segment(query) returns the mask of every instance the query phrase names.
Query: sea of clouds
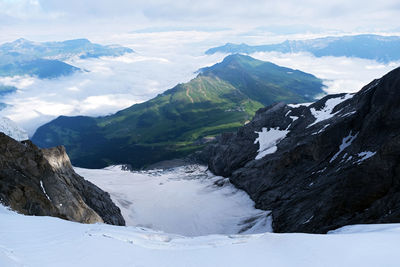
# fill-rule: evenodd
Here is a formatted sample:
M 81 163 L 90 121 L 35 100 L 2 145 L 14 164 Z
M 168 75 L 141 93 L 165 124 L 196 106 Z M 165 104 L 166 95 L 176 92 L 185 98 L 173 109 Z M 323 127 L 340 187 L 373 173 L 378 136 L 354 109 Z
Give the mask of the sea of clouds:
M 220 62 L 226 55 L 222 54 L 205 55 L 204 51 L 213 46 L 224 44 L 230 35 L 229 31 L 212 31 L 208 32 L 188 31 L 169 31 L 165 32 L 135 32 L 110 36 L 105 40 L 98 39 L 93 41 L 106 44 L 116 43 L 135 49 L 134 53 L 115 58 L 107 57 L 96 59 L 71 59 L 68 63 L 85 70 L 66 77 L 55 79 L 43 80 L 32 77 L 6 77 L 0 78 L 0 83 L 16 86 L 19 90 L 14 94 L 9 95 L 1 100 L 10 106 L 0 112 L 0 115 L 11 119 L 28 131 L 30 137 L 39 126 L 61 115 L 74 116 L 78 115 L 101 116 L 110 114 L 133 105 L 150 99 L 179 83 L 186 82 L 195 77 L 197 69 Z M 272 53 L 257 53 L 250 55 L 256 58 L 272 62 L 279 65 L 300 70 L 311 73 L 324 80 L 326 93 L 355 92 L 372 80 L 380 77 L 398 65 L 394 63 L 384 65 L 371 60 L 341 57 L 327 57 L 317 58 L 307 53 L 291 54 Z M 245 36 L 248 40 L 261 40 L 260 36 Z

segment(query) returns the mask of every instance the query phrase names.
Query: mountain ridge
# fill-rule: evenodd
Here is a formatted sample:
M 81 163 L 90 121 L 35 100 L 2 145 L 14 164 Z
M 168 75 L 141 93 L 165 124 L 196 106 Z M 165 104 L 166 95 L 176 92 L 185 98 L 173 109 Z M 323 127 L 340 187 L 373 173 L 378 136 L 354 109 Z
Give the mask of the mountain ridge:
M 355 94 L 329 95 L 310 105 L 286 105 L 282 103 L 269 106 L 259 110 L 252 121 L 233 133 L 223 134 L 216 144 L 208 146 L 203 152 L 202 158 L 207 159 L 209 168 L 214 174 L 229 177 L 231 182 L 239 188 L 245 190 L 256 203 L 256 207 L 272 211 L 274 232 L 295 232 L 324 233 L 345 225 L 365 223 L 382 223 L 399 222 L 400 177 L 398 173 L 400 114 L 397 107 L 400 100 L 400 67 L 371 82 Z
M 76 166 L 95 167 L 103 167 L 114 164 L 130 163 L 136 169 L 155 162 L 187 155 L 201 148 L 209 140 L 204 138 L 212 137 L 222 132 L 235 130 L 249 120 L 262 105 L 277 101 L 298 102 L 307 102 L 314 98 L 308 95 L 302 95 L 291 90 L 291 84 L 308 89 L 311 95 L 322 93 L 322 81 L 314 76 L 301 72 L 286 73 L 288 69 L 241 55 L 234 55 L 226 58 L 222 63 L 226 68 L 235 67 L 227 78 L 214 71 L 222 65 L 214 65 L 216 69 L 210 68 L 201 70 L 197 77 L 185 84 L 179 84 L 154 98 L 141 104 L 137 104 L 109 116 L 94 118 L 78 116 L 74 118 L 60 117 L 38 129 L 32 138 L 35 143 L 42 147 L 65 144 L 73 162 Z M 259 93 L 261 102 L 254 100 L 248 95 L 248 91 Z M 88 164 L 97 155 L 105 160 L 95 160 L 96 164 Z M 281 93 L 265 94 L 279 87 Z M 246 62 L 239 69 L 235 61 Z M 275 77 L 275 81 L 266 82 L 271 77 Z M 236 80 L 232 85 L 233 76 Z
M 73 57 L 78 57 L 83 59 L 88 58 L 98 58 L 104 56 L 121 56 L 127 53 L 134 53 L 132 49 L 116 45 L 107 45 L 105 46 L 93 43 L 86 39 L 76 39 L 59 42 L 35 42 L 20 38 L 13 42 L 10 42 L 0 45 L 0 76 L 8 76 L 25 75 L 36 76 L 41 79 L 50 79 L 70 75 L 78 71 L 84 71 L 65 62 L 63 62 Z
M 332 36 L 305 40 L 287 40 L 281 43 L 262 45 L 256 45 L 252 46 L 244 43 L 240 44 L 226 43 L 225 45 L 208 49 L 204 54 L 213 54 L 218 52 L 223 53 L 240 53 L 249 54 L 257 52 L 272 52 L 291 53 L 308 52 L 317 57 L 328 56 L 338 56 L 355 57 L 374 60 L 379 62 L 386 63 L 400 60 L 400 36 L 385 36 L 370 34 L 363 34 L 359 35 L 349 35 L 333 37 Z
M 0 166 L 0 202 L 23 214 L 42 216 L 52 216 L 83 223 L 94 223 L 98 222 L 119 225 L 126 225 L 118 207 L 112 202 L 110 195 L 91 183 L 85 180 L 74 171 L 63 146 L 46 149 L 39 149 L 29 140 L 19 142 L 0 132 Z

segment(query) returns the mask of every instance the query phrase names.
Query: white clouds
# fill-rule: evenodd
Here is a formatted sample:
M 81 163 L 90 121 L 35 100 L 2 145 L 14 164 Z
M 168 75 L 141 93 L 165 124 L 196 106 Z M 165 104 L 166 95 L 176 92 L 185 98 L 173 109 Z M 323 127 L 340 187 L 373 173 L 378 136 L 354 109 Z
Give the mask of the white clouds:
M 43 0 L 0 0 L 0 22 L 7 16 L 30 21 L 24 25 L 27 29 L 26 33 L 31 32 L 33 27 L 37 30 L 44 28 L 47 32 L 58 33 L 61 28 L 64 34 L 79 31 L 83 28 L 99 33 L 123 28 L 126 31 L 151 26 L 193 26 L 201 27 L 205 26 L 230 27 L 236 30 L 245 28 L 250 29 L 260 26 L 305 25 L 299 31 L 316 25 L 320 28 L 329 29 L 335 29 L 348 32 L 358 30 L 388 30 L 400 27 L 400 23 L 398 19 L 399 6 L 397 0 L 367 1 L 358 0 L 352 1 L 337 0 L 329 1 L 306 0 L 299 3 L 294 0 L 273 1 L 269 0 L 256 0 L 245 2 L 237 0 L 207 0 L 199 1 L 179 0 L 175 1 L 165 0 L 139 0 L 135 1 L 125 0 L 108 1 L 104 0 L 88 0 L 84 1 L 74 0 L 65 1 Z M 54 28 L 55 24 L 63 27 Z
M 200 68 L 214 63 L 223 58 L 220 54 L 211 57 L 202 55 L 193 55 L 191 45 L 187 46 L 185 51 L 181 46 L 171 46 L 170 48 L 159 39 L 151 37 L 153 45 L 147 46 L 147 51 L 126 55 L 116 58 L 89 59 L 85 60 L 78 59 L 72 60 L 68 63 L 89 71 L 77 73 L 71 76 L 50 80 L 42 80 L 30 77 L 12 77 L 0 78 L 0 82 L 9 85 L 13 85 L 20 89 L 16 93 L 6 96 L 4 102 L 11 105 L 0 113 L 15 121 L 28 131 L 31 136 L 38 126 L 51 120 L 60 115 L 83 115 L 96 116 L 110 114 L 139 102 L 143 102 L 172 87 L 179 83 L 188 81 L 197 74 L 193 73 Z M 179 42 L 179 36 L 174 40 Z M 147 42 L 142 39 L 142 45 Z
M 77 59 L 67 62 L 88 71 L 53 80 L 41 80 L 29 77 L 0 78 L 0 82 L 18 87 L 18 92 L 6 97 L 4 102 L 13 105 L 0 112 L 1 116 L 7 116 L 15 121 L 32 135 L 37 127 L 60 115 L 83 115 L 96 116 L 110 114 L 136 103 L 147 100 L 179 83 L 187 82 L 197 74 L 193 73 L 200 68 L 211 65 L 223 59 L 224 55 L 218 54 L 207 56 L 203 54 L 205 50 L 213 46 L 229 41 L 237 42 L 241 40 L 245 42 L 253 37 L 263 43 L 272 40 L 261 35 L 257 35 L 250 37 L 240 37 L 229 31 L 217 32 L 178 31 L 174 32 L 139 33 L 127 34 L 99 35 L 94 41 L 102 43 L 118 43 L 134 49 L 137 53 L 131 54 L 116 58 L 89 59 L 83 60 Z M 369 60 L 328 57 L 318 58 L 305 54 L 255 53 L 254 57 L 288 67 L 311 73 L 324 80 L 328 93 L 347 92 L 355 92 L 372 80 L 381 76 L 395 67 L 395 65 L 383 65 Z
M 400 63 L 391 63 L 387 65 L 381 64 L 371 60 L 355 58 L 339 57 L 322 57 L 318 58 L 306 53 L 290 54 L 285 54 L 274 52 L 269 53 L 257 53 L 250 55 L 256 58 L 263 60 L 270 61 L 276 64 L 287 67 L 296 69 L 316 75 L 319 78 L 324 79 L 324 84 L 328 87 L 325 89 L 328 94 L 347 92 L 357 92 L 365 85 L 374 79 L 379 78 L 399 65 Z
M 40 4 L 38 0 L 1 0 L 0 3 L 0 14 L 23 19 L 31 18 L 40 13 L 41 9 Z

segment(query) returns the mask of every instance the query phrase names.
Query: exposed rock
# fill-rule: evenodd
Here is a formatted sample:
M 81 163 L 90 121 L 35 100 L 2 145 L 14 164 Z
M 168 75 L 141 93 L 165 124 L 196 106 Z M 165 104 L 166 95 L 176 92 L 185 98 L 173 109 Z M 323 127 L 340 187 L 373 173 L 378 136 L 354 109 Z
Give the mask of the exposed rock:
M 88 223 L 103 222 L 118 225 L 124 225 L 125 223 L 119 209 L 111 200 L 109 194 L 103 191 L 74 172 L 68 157 L 63 147 L 39 150 L 31 141 L 18 142 L 0 132 L 0 201 L 17 211 L 27 215 L 55 216 L 73 221 Z
M 209 169 L 216 174 L 229 177 L 232 183 L 245 190 L 256 203 L 257 208 L 272 210 L 274 232 L 299 232 L 322 233 L 348 224 L 371 223 L 400 222 L 400 67 L 379 79 L 372 82 L 355 95 L 345 94 L 327 96 L 313 104 L 308 106 L 277 104 L 259 110 L 253 120 L 235 133 L 222 135 L 217 144 L 208 146 L 203 152 L 202 158 L 208 158 Z

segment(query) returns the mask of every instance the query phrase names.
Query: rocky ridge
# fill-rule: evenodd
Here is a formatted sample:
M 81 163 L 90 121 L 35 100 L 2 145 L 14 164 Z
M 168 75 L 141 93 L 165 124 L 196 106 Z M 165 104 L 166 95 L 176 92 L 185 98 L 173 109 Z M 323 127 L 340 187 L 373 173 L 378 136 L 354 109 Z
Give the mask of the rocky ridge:
M 64 147 L 58 147 L 47 149 L 39 149 L 29 140 L 19 142 L 0 132 L 0 201 L 14 210 L 27 215 L 54 216 L 73 221 L 85 223 L 103 222 L 116 225 L 126 225 L 118 207 L 113 203 L 108 193 L 103 191 L 74 172 Z
M 217 143 L 207 147 L 200 156 L 208 161 L 209 169 L 215 174 L 230 177 L 231 182 L 248 193 L 255 202 L 257 208 L 272 211 L 274 232 L 298 232 L 323 233 L 348 224 L 400 222 L 400 109 L 400 67 L 379 79 L 373 81 L 356 94 L 329 95 L 312 104 L 306 105 L 288 105 L 280 103 L 260 109 L 253 120 L 235 133 L 222 134 Z

